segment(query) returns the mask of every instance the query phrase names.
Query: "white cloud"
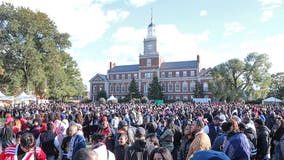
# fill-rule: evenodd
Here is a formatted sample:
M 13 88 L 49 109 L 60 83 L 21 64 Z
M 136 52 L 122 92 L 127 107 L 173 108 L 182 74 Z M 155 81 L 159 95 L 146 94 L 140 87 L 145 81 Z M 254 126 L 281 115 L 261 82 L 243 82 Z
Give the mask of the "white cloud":
M 130 43 L 141 42 L 145 36 L 146 34 L 146 30 L 144 29 L 136 29 L 132 27 L 121 27 L 112 35 L 112 39 L 116 42 L 123 43 Z
M 246 28 L 238 22 L 233 22 L 231 23 L 227 23 L 224 25 L 225 31 L 224 35 L 226 36 L 230 36 L 231 35 L 234 33 L 240 32 L 244 30 Z
M 261 21 L 261 22 L 265 22 L 269 20 L 273 15 L 273 14 L 272 10 L 266 10 L 262 12 Z
M 200 12 L 200 16 L 206 16 L 207 14 L 207 10 L 201 10 Z
M 261 22 L 265 22 L 269 20 L 271 17 L 272 19 L 273 14 L 273 10 L 281 6 L 282 4 L 282 0 L 258 0 L 260 3 L 262 7 L 262 11 L 263 9 L 262 14 L 260 20 Z
M 269 55 L 269 61 L 274 63 L 272 65 L 272 66 L 270 70 L 271 73 L 282 72 L 283 72 L 284 64 L 283 62 L 284 56 L 283 52 L 284 48 L 283 44 L 284 40 L 284 34 L 279 34 L 275 35 L 262 39 L 250 41 L 245 41 L 240 44 L 241 50 L 246 53 L 256 52 L 261 53 L 265 53 Z
M 106 17 L 107 21 L 112 22 L 117 22 L 121 20 L 123 20 L 129 16 L 127 15 L 131 14 L 127 11 L 123 11 L 118 9 L 119 10 L 112 10 L 108 11 Z
M 128 0 L 128 4 L 129 3 L 134 6 L 137 7 L 141 7 L 148 4 L 157 1 L 155 0 Z
M 109 3 L 114 2 L 114 0 L 100 1 L 98 3 L 94 3 L 93 0 L 85 0 L 81 1 L 75 0 L 38 0 L 27 0 L 23 1 L 19 0 L 3 0 L 3 1 L 11 3 L 15 6 L 21 6 L 28 7 L 34 10 L 43 12 L 47 14 L 55 23 L 57 27 L 60 32 L 66 32 L 70 34 L 72 43 L 74 48 L 79 48 L 83 47 L 88 44 L 95 41 L 101 37 L 110 26 L 113 23 L 117 22 L 126 18 L 129 14 L 129 12 L 122 10 L 116 9 L 118 10 L 103 11 L 101 7 L 101 3 Z
M 186 34 L 182 33 L 177 29 L 175 25 L 157 25 L 156 28 L 157 44 L 157 49 L 160 55 L 165 58 L 165 61 L 178 61 L 191 60 L 196 59 L 197 52 L 199 51 L 198 44 L 207 41 L 210 33 L 207 29 L 201 33 L 197 34 Z M 143 54 L 143 40 L 146 35 L 146 29 L 136 29 L 132 27 L 125 27 L 117 30 L 117 32 L 112 37 L 115 42 L 116 40 L 116 45 L 109 48 L 106 52 L 109 56 L 109 61 L 117 62 L 116 65 L 135 64 L 139 64 L 139 53 Z

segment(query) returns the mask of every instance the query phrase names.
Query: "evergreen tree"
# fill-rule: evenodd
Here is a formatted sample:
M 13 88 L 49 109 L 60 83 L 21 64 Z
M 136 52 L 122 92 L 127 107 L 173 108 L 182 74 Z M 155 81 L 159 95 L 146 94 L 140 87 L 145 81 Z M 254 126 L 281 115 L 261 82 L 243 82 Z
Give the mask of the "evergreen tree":
M 128 95 L 129 99 L 136 98 L 140 98 L 141 96 L 140 91 L 139 93 L 138 85 L 134 78 L 133 77 L 132 81 L 131 81 L 128 89 L 129 93 Z
M 203 96 L 203 88 L 201 83 L 199 82 L 196 83 L 196 88 L 194 92 L 195 94 L 195 98 L 203 98 L 204 94 Z
M 105 90 L 101 90 L 98 92 L 97 99 L 98 100 L 101 98 L 107 99 L 107 95 Z
M 162 100 L 164 96 L 163 97 L 162 88 L 158 81 L 158 77 L 156 76 L 154 76 L 152 81 L 149 85 L 148 93 L 148 97 L 149 99 L 158 100 Z

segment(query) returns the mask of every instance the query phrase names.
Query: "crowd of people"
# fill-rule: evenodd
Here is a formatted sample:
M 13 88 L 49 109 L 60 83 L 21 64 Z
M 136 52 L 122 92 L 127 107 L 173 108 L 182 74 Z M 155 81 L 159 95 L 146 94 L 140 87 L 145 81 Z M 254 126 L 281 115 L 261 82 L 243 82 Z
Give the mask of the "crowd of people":
M 5 123 L 0 132 L 2 144 L 2 151 L 0 155 L 0 160 L 28 160 L 32 159 L 41 160 L 126 160 L 191 160 L 216 158 L 214 159 L 251 160 L 284 160 L 284 106 L 268 105 L 254 105 L 238 103 L 222 103 L 198 104 L 178 102 L 180 103 L 156 104 L 134 104 L 130 103 L 102 104 L 67 104 L 59 103 L 6 106 L 0 108 L 0 118 L 5 118 Z

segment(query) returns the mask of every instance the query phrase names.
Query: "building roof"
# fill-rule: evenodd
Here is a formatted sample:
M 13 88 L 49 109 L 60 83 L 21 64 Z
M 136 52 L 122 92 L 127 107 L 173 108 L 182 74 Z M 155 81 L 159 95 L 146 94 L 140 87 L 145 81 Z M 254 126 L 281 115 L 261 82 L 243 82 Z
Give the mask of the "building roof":
M 166 62 L 162 63 L 160 69 L 177 69 L 192 68 L 197 68 L 198 66 L 198 64 L 196 60 L 192 60 L 194 61 L 186 61 L 170 62 Z
M 107 75 L 101 74 L 97 73 L 99 74 L 97 74 L 88 81 L 91 82 L 96 79 L 98 79 L 98 78 L 103 80 L 104 81 L 108 81 Z
M 139 65 L 137 64 L 133 65 L 130 65 L 116 66 L 109 70 L 108 69 L 108 73 L 119 72 L 128 72 L 135 71 L 139 71 Z

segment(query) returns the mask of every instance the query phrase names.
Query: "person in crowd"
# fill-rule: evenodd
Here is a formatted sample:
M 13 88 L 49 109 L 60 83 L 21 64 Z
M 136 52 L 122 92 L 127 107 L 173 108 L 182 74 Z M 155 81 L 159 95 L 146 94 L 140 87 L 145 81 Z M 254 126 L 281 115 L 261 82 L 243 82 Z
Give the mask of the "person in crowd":
M 146 128 L 146 137 L 153 135 L 157 135 L 156 130 L 157 132 L 157 124 L 154 122 L 148 122 L 146 125 L 145 130 Z
M 119 118 L 117 113 L 113 113 L 112 116 L 111 124 L 112 128 L 116 131 L 114 132 L 117 132 L 120 119 Z
M 39 136 L 41 132 L 41 128 L 42 120 L 38 118 L 37 118 L 33 120 L 33 127 L 31 128 L 31 132 L 34 136 L 36 140 Z
M 238 123 L 234 119 L 230 119 L 228 123 L 230 128 L 228 132 L 227 138 L 225 139 L 224 146 L 224 153 L 232 160 L 250 160 L 251 151 L 251 147 L 248 139 L 245 134 L 239 131 Z
M 209 136 L 211 144 L 213 144 L 216 138 L 221 132 L 221 126 L 220 128 L 221 123 L 225 120 L 221 119 L 220 115 L 216 115 L 213 119 L 213 121 L 212 122 L 207 124 L 204 128 L 204 132 Z
M 279 126 L 272 138 L 272 143 L 274 143 L 274 152 L 273 150 L 274 155 L 274 159 L 276 160 L 280 159 L 284 159 L 284 149 L 283 151 L 284 147 L 284 120 L 281 116 L 277 116 L 279 117 L 276 117 L 276 125 L 278 125 Z M 282 147 L 282 151 L 281 149 Z
M 243 123 L 241 122 L 237 125 L 239 125 L 239 128 L 240 132 L 244 133 L 248 139 L 250 144 L 251 150 L 250 159 L 252 160 L 256 160 L 257 150 L 256 146 L 258 145 L 256 145 L 257 141 L 257 137 L 256 132 L 255 132 L 250 128 L 246 128 L 246 125 Z
M 270 159 L 270 140 L 271 142 L 270 135 L 270 130 L 265 125 L 263 121 L 264 120 L 259 119 L 255 119 L 255 125 L 257 132 L 257 158 L 262 160 L 266 160 Z
M 104 117 L 101 117 L 100 122 L 100 129 L 99 133 L 103 134 L 105 137 L 104 142 L 107 147 L 107 149 L 111 150 L 112 152 L 114 149 L 114 145 L 112 140 L 114 132 L 111 127 L 108 121 L 106 116 L 102 116 Z
M 115 155 L 110 151 L 109 151 L 104 143 L 105 135 L 101 133 L 95 133 L 92 137 L 92 141 L 93 147 L 92 145 L 93 152 L 94 150 L 97 154 L 98 158 L 98 160 L 115 160 Z
M 116 160 L 124 160 L 126 148 L 128 147 L 127 140 L 128 142 L 128 138 L 127 133 L 121 133 L 119 139 L 119 145 L 115 147 L 114 152 Z
M 148 160 L 149 158 L 150 153 L 148 153 L 146 139 L 146 132 L 144 128 L 143 127 L 139 127 L 136 129 L 135 136 L 135 141 L 131 146 L 126 149 L 125 158 L 124 160 Z
M 148 153 L 152 153 L 150 152 L 155 148 L 161 147 L 160 146 L 159 141 L 156 135 L 151 135 L 147 137 L 146 138 L 146 142 Z
M 97 153 L 93 151 L 90 149 L 84 148 L 80 148 L 82 149 L 78 150 L 72 159 L 73 160 L 98 160 L 98 158 Z
M 19 117 L 16 117 L 14 120 L 14 124 L 15 124 L 12 129 L 13 129 L 14 134 L 17 135 L 20 131 L 21 133 L 21 122 Z
M 72 156 L 75 155 L 75 154 L 78 150 L 82 148 L 86 148 L 86 144 L 85 140 L 83 136 L 77 133 L 78 132 L 78 128 L 76 124 L 72 125 L 71 125 L 69 129 L 70 135 L 71 136 L 72 136 L 71 140 L 70 141 L 67 157 L 68 159 L 72 159 Z
M 172 124 L 172 128 L 173 128 L 172 130 L 174 135 L 173 138 L 174 138 L 173 141 L 174 148 L 172 152 L 173 159 L 176 160 L 179 158 L 179 154 L 178 154 L 180 149 L 181 141 L 181 139 L 183 135 L 181 127 L 181 124 L 177 124 L 174 122 L 178 119 L 174 119 L 176 120 L 171 122 Z
M 115 139 L 115 147 L 119 145 L 119 140 L 118 140 L 121 133 L 127 133 L 128 137 L 128 142 L 127 140 L 128 145 L 130 145 L 134 143 L 134 139 L 135 129 L 133 127 L 129 127 L 127 122 L 125 120 L 121 120 L 119 123 L 118 127 L 118 131 L 116 132 L 114 137 Z
M 10 114 L 6 115 L 6 117 L 7 117 L 4 125 L 5 125 L 1 130 L 0 135 L 2 142 L 2 150 L 3 150 L 7 147 L 11 145 L 16 143 L 16 136 L 12 129 L 14 125 L 14 120 L 11 116 Z
M 190 146 L 187 156 L 186 160 L 190 159 L 191 156 L 196 152 L 202 150 L 209 150 L 211 147 L 210 139 L 208 135 L 207 134 L 203 132 L 204 124 L 202 119 L 200 118 L 196 118 L 198 119 L 194 120 L 191 126 L 191 131 L 194 135 L 194 139 Z
M 39 139 L 40 143 L 40 147 L 42 148 L 45 153 L 47 157 L 47 160 L 56 160 L 58 158 L 59 154 L 59 142 L 57 138 L 57 135 L 53 132 L 54 126 L 53 124 L 49 122 L 47 125 L 47 130 L 41 134 Z
M 164 123 L 165 127 L 159 138 L 160 145 L 163 147 L 166 147 L 171 153 L 174 149 L 174 143 L 173 145 L 174 139 L 174 123 L 172 119 L 169 119 L 165 122 Z
M 69 147 L 70 141 L 72 137 L 71 134 L 71 132 L 69 132 L 70 127 L 68 127 L 66 133 L 67 131 L 67 133 L 66 137 L 63 138 L 61 145 L 61 149 L 62 153 L 61 160 L 67 160 L 67 158 Z
M 223 151 L 223 145 L 226 139 L 227 139 L 228 133 L 230 129 L 230 124 L 227 122 L 223 122 L 225 123 L 222 123 L 221 127 L 222 133 L 218 136 L 216 138 L 213 144 L 211 149 L 217 151 Z
M 156 148 L 151 152 L 150 157 L 149 159 L 152 160 L 173 160 L 173 158 L 170 151 L 166 148 L 164 147 L 158 147 L 160 148 Z
M 17 144 L 11 145 L 3 150 L 1 154 L 0 155 L 0 159 L 3 160 L 31 160 L 35 159 L 40 160 L 46 160 L 46 156 L 42 149 L 40 147 L 36 147 L 35 144 L 35 139 L 32 133 L 25 133 L 21 136 L 20 140 L 20 144 Z
M 193 134 L 192 136 L 191 127 L 191 123 L 188 121 L 186 126 L 184 130 L 184 134 L 181 140 L 180 153 L 180 159 L 186 159 L 189 149 L 190 145 L 192 142 L 194 138 Z

